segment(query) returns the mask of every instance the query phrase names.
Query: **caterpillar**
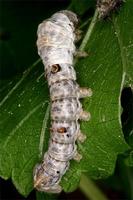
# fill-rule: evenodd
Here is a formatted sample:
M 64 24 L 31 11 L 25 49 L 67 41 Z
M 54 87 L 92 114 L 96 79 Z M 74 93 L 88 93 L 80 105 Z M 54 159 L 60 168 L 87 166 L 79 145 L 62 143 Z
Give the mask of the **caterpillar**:
M 79 120 L 90 120 L 90 114 L 82 109 L 82 105 L 78 99 L 93 95 L 91 89 L 84 88 L 80 88 L 76 81 L 76 73 L 73 67 L 73 58 L 76 51 L 76 48 L 74 44 L 76 37 L 75 30 L 78 23 L 78 19 L 76 14 L 72 12 L 67 10 L 57 12 L 48 19 L 43 21 L 38 27 L 37 33 L 38 37 L 37 41 L 38 53 L 42 60 L 45 67 L 45 74 L 47 79 L 50 92 L 51 106 L 51 120 L 50 137 L 49 146 L 47 152 L 44 154 L 43 161 L 35 166 L 33 177 L 34 179 L 34 186 L 37 190 L 46 192 L 55 193 L 60 193 L 62 189 L 60 185 L 61 178 L 66 172 L 69 168 L 71 158 L 79 161 L 82 157 L 78 152 L 76 142 L 78 140 L 82 142 L 85 140 L 86 136 L 80 132 L 80 127 Z
M 108 17 L 113 10 L 117 10 L 120 6 L 122 4 L 123 0 L 97 0 L 97 7 L 99 15 L 99 19 L 100 18 L 104 19 Z

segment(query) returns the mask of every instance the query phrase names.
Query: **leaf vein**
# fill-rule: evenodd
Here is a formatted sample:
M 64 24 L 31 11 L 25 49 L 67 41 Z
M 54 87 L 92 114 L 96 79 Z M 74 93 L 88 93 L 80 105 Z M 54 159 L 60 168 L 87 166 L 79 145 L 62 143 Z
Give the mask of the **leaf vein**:
M 42 103 L 41 103 L 38 105 L 29 112 L 16 126 L 9 134 L 9 135 L 5 141 L 3 147 L 5 148 L 8 143 L 15 133 L 24 123 L 28 118 L 42 106 Z

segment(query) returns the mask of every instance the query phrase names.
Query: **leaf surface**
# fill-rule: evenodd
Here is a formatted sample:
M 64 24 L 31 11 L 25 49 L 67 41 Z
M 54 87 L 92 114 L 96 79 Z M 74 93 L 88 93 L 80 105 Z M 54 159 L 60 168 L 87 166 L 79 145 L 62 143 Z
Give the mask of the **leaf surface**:
M 129 148 L 124 139 L 120 123 L 121 110 L 120 99 L 122 88 L 126 85 L 131 85 L 132 81 L 132 68 L 133 64 L 132 60 L 133 50 L 133 32 L 128 30 L 132 30 L 131 15 L 133 7 L 133 3 L 128 0 L 120 10 L 119 14 L 114 15 L 111 21 L 100 21 L 96 22 L 86 42 L 84 49 L 88 52 L 89 56 L 86 58 L 78 60 L 75 67 L 77 74 L 77 81 L 81 87 L 88 87 L 92 88 L 93 94 L 92 98 L 87 98 L 81 101 L 85 110 L 91 112 L 91 120 L 88 122 L 81 122 L 81 130 L 88 136 L 84 144 L 78 143 L 78 150 L 82 155 L 82 160 L 78 163 L 72 160 L 69 170 L 63 178 L 61 183 L 65 191 L 68 192 L 73 191 L 79 184 L 81 174 L 86 173 L 93 178 L 105 178 L 112 174 L 114 170 L 117 155 L 124 152 Z M 0 176 L 6 179 L 11 177 L 15 186 L 21 194 L 26 195 L 33 189 L 33 179 L 32 175 L 35 164 L 39 162 L 40 150 L 42 150 L 42 139 L 44 136 L 44 151 L 46 151 L 48 143 L 50 122 L 49 121 L 49 95 L 47 83 L 43 76 L 44 73 L 42 64 L 38 61 L 26 72 L 23 75 L 19 81 L 7 90 L 9 83 L 0 91 L 4 94 L 0 105 L 1 109 L 0 120 L 1 118 L 0 143 Z

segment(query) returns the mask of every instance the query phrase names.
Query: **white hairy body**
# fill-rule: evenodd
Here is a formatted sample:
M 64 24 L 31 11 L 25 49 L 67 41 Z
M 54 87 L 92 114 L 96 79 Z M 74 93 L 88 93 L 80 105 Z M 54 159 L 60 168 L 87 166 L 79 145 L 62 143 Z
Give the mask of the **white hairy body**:
M 56 13 L 50 18 L 44 21 L 39 25 L 37 35 L 38 33 L 38 38 L 37 42 L 38 52 L 44 64 L 45 68 L 45 72 L 49 87 L 50 91 L 51 105 L 51 126 L 50 130 L 51 134 L 48 149 L 44 156 L 42 163 L 36 166 L 34 172 L 34 185 L 38 190 L 48 192 L 55 193 L 59 193 L 62 189 L 59 184 L 62 177 L 65 173 L 69 166 L 69 162 L 72 158 L 79 161 L 81 159 L 81 155 L 77 153 L 77 147 L 75 143 L 77 139 L 83 142 L 86 136 L 82 134 L 80 130 L 79 119 L 88 120 L 90 114 L 82 110 L 82 106 L 79 100 L 81 97 L 91 96 L 91 90 L 84 88 L 80 88 L 76 81 L 76 75 L 75 71 L 73 67 L 73 56 L 76 50 L 75 47 L 74 42 L 76 38 L 75 33 L 75 29 L 74 25 L 78 22 L 76 14 L 69 11 L 61 11 Z

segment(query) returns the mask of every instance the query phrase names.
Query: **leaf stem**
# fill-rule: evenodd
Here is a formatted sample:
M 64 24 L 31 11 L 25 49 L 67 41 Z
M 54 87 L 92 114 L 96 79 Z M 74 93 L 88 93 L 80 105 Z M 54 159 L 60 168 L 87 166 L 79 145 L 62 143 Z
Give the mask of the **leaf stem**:
M 98 12 L 96 8 L 94 15 L 90 24 L 87 32 L 79 48 L 79 50 L 83 51 L 90 37 L 94 27 L 97 21 Z
M 47 124 L 49 117 L 50 108 L 50 104 L 49 104 L 45 113 L 44 120 L 43 121 L 41 133 L 40 137 L 39 150 L 39 158 L 43 157 L 42 156 L 44 143 L 46 128 L 47 128 Z
M 84 28 L 92 19 L 92 17 L 90 18 L 83 23 L 81 25 L 79 28 L 80 29 Z
M 101 192 L 91 179 L 90 179 L 84 175 L 82 174 L 80 183 L 79 187 L 80 189 L 88 199 L 93 200 L 107 200 L 106 196 Z

